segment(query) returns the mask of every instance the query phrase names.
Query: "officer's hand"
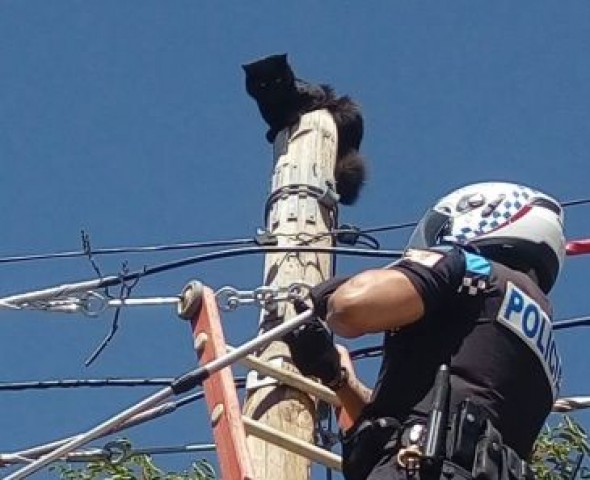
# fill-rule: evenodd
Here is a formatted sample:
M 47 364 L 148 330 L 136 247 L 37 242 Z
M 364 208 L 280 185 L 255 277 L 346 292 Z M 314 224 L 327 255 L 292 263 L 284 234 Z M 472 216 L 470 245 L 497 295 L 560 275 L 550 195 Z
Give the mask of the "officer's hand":
M 326 327 L 314 315 L 307 323 L 295 330 L 285 335 L 284 339 L 290 350 L 293 363 L 303 375 L 318 377 L 324 385 L 334 389 L 339 388 L 342 384 L 344 373 L 340 361 L 340 355 L 335 346 L 330 333 Z M 296 312 L 301 313 L 309 308 L 301 301 L 297 301 L 295 305 Z

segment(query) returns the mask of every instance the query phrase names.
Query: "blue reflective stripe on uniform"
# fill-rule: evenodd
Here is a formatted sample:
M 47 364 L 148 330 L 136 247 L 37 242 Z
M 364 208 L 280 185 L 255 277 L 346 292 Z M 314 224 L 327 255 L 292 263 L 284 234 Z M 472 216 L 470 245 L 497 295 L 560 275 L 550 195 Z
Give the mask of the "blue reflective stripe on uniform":
M 534 353 L 541 362 L 547 376 L 552 389 L 554 398 L 556 397 L 562 370 L 561 362 L 553 335 L 551 321 L 549 317 L 536 302 L 512 283 L 507 281 L 507 287 L 501 307 L 498 313 L 498 320 L 512 331 L 517 334 Z
M 485 258 L 479 255 L 464 251 L 466 271 L 475 274 L 480 275 L 489 276 L 491 271 L 491 265 L 489 261 Z

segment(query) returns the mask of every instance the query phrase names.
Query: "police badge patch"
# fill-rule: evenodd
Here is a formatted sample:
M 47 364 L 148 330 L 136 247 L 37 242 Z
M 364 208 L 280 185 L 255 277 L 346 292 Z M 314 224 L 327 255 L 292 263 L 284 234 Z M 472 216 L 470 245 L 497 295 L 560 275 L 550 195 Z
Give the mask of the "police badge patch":
M 557 398 L 562 370 L 562 365 L 553 334 L 551 319 L 545 311 L 530 297 L 512 283 L 507 281 L 507 289 L 497 317 L 500 323 L 508 328 L 524 341 L 541 362 L 553 391 L 554 398 Z

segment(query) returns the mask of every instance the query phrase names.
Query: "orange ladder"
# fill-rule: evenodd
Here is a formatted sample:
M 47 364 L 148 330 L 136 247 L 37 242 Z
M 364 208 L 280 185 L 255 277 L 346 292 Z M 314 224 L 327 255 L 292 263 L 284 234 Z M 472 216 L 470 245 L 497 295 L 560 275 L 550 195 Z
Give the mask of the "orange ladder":
M 254 471 L 248 449 L 246 435 L 253 435 L 336 470 L 341 470 L 341 458 L 337 455 L 300 439 L 242 415 L 231 367 L 226 367 L 215 373 L 202 383 L 216 446 L 221 477 L 225 480 L 254 480 Z M 210 288 L 201 286 L 198 282 L 191 282 L 183 292 L 183 303 L 181 317 L 190 320 L 195 350 L 201 366 L 226 354 L 229 348 L 225 341 L 215 294 Z M 329 388 L 293 372 L 265 363 L 251 354 L 239 360 L 243 365 L 264 375 L 272 377 L 283 383 L 306 392 L 337 407 L 340 405 L 338 398 Z M 353 423 L 342 408 L 337 409 L 339 425 L 345 430 Z

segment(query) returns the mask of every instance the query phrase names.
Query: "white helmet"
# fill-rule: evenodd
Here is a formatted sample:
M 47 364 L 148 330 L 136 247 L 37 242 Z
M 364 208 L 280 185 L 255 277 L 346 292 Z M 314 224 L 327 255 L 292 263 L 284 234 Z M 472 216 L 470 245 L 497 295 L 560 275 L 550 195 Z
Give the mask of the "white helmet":
M 540 286 L 546 293 L 551 289 L 561 268 L 565 254 L 565 240 L 563 230 L 563 213 L 559 202 L 550 196 L 525 186 L 501 182 L 486 182 L 466 186 L 447 195 L 438 201 L 419 223 L 410 241 L 410 247 L 419 247 L 426 248 L 446 242 L 474 245 L 486 256 L 500 261 L 508 259 L 533 268 L 538 276 Z

